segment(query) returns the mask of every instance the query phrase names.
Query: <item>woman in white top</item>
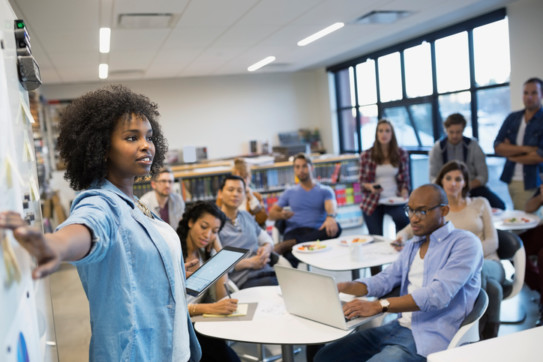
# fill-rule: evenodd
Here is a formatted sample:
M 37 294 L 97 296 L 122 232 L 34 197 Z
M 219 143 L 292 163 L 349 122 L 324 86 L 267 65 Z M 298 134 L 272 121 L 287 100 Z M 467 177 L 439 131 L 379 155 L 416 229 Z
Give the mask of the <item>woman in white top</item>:
M 409 183 L 409 162 L 407 152 L 398 145 L 392 124 L 388 120 L 382 119 L 377 123 L 374 145 L 360 155 L 360 171 L 359 178 L 362 191 L 362 201 L 360 206 L 370 234 L 383 235 L 383 220 L 386 213 L 393 218 L 397 230 L 401 229 L 410 223 L 403 210 L 409 193 L 408 187 Z
M 226 222 L 226 215 L 213 203 L 199 201 L 187 208 L 178 227 L 177 232 L 181 241 L 181 246 L 184 258 L 187 262 L 197 260 L 197 268 L 222 248 L 217 235 Z M 227 281 L 226 273 L 212 286 L 204 293 L 198 297 L 187 296 L 188 308 L 190 316 L 205 314 L 232 314 L 237 308 L 237 299 L 225 298 L 226 294 L 225 285 Z M 195 332 L 202 348 L 202 361 L 240 361 L 235 352 L 226 344 L 224 340 L 207 337 Z
M 497 232 L 493 224 L 490 205 L 486 199 L 481 197 L 468 198 L 469 184 L 469 175 L 467 167 L 464 163 L 457 161 L 450 161 L 443 166 L 436 179 L 436 183 L 442 187 L 447 195 L 450 209 L 446 219 L 452 222 L 456 228 L 467 230 L 472 232 L 481 240 L 485 259 L 483 265 L 481 283 L 490 298 L 488 308 L 480 323 L 481 338 L 486 339 L 496 337 L 498 333 L 501 302 L 503 298 L 503 290 L 502 285 L 505 279 L 505 272 L 497 254 L 498 244 Z M 406 240 L 411 238 L 413 234 L 410 225 L 398 233 L 398 239 Z

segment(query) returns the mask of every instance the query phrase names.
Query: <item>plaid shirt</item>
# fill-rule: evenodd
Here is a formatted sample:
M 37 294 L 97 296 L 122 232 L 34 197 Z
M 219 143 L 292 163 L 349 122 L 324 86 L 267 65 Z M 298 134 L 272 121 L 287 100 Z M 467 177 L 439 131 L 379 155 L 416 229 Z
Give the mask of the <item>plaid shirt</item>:
M 366 214 L 371 215 L 378 205 L 380 197 L 380 193 L 372 193 L 366 190 L 363 186 L 364 183 L 375 183 L 375 173 L 377 165 L 371 158 L 371 153 L 372 149 L 371 148 L 361 153 L 360 158 L 360 170 L 359 179 L 361 184 L 362 194 L 362 201 L 360 207 Z M 408 153 L 403 149 L 399 147 L 400 163 L 396 177 L 397 187 L 398 185 L 397 194 L 399 195 L 401 190 L 405 188 L 409 190 L 409 185 L 410 181 L 409 176 L 409 170 Z

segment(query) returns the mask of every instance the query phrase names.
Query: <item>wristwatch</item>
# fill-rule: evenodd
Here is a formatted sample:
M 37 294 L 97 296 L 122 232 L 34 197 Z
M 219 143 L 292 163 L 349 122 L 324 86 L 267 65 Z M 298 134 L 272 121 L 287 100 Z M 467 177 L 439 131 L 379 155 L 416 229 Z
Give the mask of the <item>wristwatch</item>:
M 379 302 L 382 308 L 382 313 L 386 313 L 388 311 L 390 304 L 390 302 L 386 299 L 380 299 Z
M 337 215 L 338 214 L 327 214 L 326 217 L 330 217 L 335 219 Z

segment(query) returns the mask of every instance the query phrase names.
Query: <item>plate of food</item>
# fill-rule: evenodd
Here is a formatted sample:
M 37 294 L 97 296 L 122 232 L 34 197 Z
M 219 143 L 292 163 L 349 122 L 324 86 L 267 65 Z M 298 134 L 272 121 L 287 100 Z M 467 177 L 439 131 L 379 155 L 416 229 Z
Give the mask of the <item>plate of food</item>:
M 517 216 L 509 217 L 502 220 L 503 225 L 510 226 L 525 226 L 533 223 L 537 223 L 539 221 L 536 219 L 528 215 L 519 215 Z
M 350 239 L 340 239 L 338 243 L 342 246 L 348 246 L 352 244 L 356 244 L 359 243 L 363 245 L 368 244 L 374 241 L 374 237 L 367 235 L 365 236 L 361 236 Z
M 294 250 L 301 253 L 313 253 L 325 251 L 330 249 L 329 246 L 319 241 L 315 241 L 317 242 L 307 242 L 295 245 L 292 250 Z
M 400 196 L 394 196 L 392 197 L 388 197 L 382 198 L 379 200 L 379 204 L 388 205 L 399 205 L 406 204 L 408 201 L 408 199 Z

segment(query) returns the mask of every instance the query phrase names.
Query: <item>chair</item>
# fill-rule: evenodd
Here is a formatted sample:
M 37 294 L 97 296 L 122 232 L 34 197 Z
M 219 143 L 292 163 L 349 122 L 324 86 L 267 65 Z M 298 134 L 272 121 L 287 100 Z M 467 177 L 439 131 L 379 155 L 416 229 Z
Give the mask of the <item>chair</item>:
M 451 349 L 465 344 L 479 341 L 479 321 L 485 312 L 488 306 L 488 297 L 484 289 L 480 289 L 479 294 L 474 304 L 472 311 L 466 316 L 459 329 L 453 337 L 447 349 Z
M 504 300 L 512 298 L 520 292 L 524 283 L 526 261 L 526 257 L 522 241 L 519 236 L 509 231 L 497 230 L 499 246 L 497 252 L 500 259 L 510 261 L 514 267 L 514 272 L 512 280 L 506 280 L 503 286 L 503 290 Z

